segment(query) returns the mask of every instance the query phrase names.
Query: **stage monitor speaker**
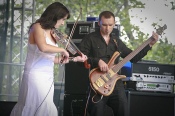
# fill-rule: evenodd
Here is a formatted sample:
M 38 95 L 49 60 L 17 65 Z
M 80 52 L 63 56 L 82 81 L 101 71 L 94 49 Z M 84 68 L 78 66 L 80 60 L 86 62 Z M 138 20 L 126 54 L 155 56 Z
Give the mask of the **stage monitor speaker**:
M 81 66 L 74 62 L 71 62 L 65 65 L 65 94 L 87 94 L 89 87 L 89 69 L 87 69 L 83 66 Z
M 10 116 L 10 114 L 13 108 L 17 102 L 5 101 L 0 101 L 0 116 Z
M 85 107 L 87 98 L 86 95 L 81 95 L 73 94 L 75 95 L 70 94 L 72 95 L 65 95 L 64 98 L 64 116 L 84 116 L 85 111 Z
M 86 116 L 90 116 L 87 110 L 86 111 L 87 96 L 88 95 L 82 95 L 73 94 L 69 95 L 65 95 L 64 98 L 64 116 L 85 116 L 86 113 Z M 104 116 L 113 116 L 113 113 L 111 108 L 107 106 L 106 106 L 104 114 Z
M 129 116 L 175 116 L 175 94 L 165 93 L 157 93 L 145 92 L 129 91 L 128 94 L 128 100 L 129 112 Z
M 54 103 L 56 106 L 59 114 L 57 115 L 62 116 L 64 116 L 62 114 L 63 110 L 64 100 L 64 83 L 60 82 L 55 82 L 54 85 L 54 100 L 53 98 Z

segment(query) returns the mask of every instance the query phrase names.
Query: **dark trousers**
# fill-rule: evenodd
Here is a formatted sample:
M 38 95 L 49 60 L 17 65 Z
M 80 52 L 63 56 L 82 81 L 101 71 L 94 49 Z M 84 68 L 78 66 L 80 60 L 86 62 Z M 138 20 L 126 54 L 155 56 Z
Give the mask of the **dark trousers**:
M 104 113 L 106 106 L 107 105 L 112 108 L 114 116 L 128 116 L 128 106 L 127 99 L 123 83 L 121 80 L 118 80 L 116 83 L 115 87 L 111 95 L 107 96 L 103 96 L 102 100 L 101 97 L 101 95 L 97 94 L 91 89 L 91 91 L 90 96 L 91 94 L 88 104 L 88 111 L 90 115 L 91 116 L 104 116 L 105 113 Z M 95 94 L 95 97 L 93 98 L 94 102 L 92 100 L 92 98 Z M 96 102 L 98 103 L 93 103 Z

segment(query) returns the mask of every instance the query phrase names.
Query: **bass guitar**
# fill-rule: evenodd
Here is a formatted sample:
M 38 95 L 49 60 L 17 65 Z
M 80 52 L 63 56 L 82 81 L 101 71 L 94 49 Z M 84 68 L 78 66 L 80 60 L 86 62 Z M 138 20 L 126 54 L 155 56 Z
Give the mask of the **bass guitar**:
M 146 46 L 154 39 L 151 37 L 147 40 L 135 50 L 132 52 L 117 64 L 114 64 L 115 59 L 121 54 L 119 52 L 115 52 L 108 63 L 109 71 L 107 72 L 103 72 L 98 68 L 96 68 L 90 71 L 90 75 L 89 75 L 91 87 L 92 87 L 94 91 L 100 94 L 105 96 L 109 96 L 113 91 L 114 88 L 117 81 L 117 80 L 122 79 L 127 77 L 124 75 L 118 75 L 118 71 L 122 68 L 124 64 L 130 60 L 136 55 Z M 157 29 L 156 28 L 156 33 L 159 35 L 161 35 L 164 30 L 168 28 L 167 27 L 165 24 L 164 26 Z

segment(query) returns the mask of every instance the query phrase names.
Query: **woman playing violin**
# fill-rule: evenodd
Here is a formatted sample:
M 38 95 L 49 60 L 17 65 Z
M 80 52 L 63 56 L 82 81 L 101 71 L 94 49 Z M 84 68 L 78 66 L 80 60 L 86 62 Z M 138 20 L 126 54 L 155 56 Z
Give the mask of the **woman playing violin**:
M 70 15 L 69 10 L 62 4 L 58 2 L 55 2 L 48 6 L 39 19 L 34 23 L 30 26 L 29 33 L 27 56 L 24 68 L 24 71 L 21 85 L 17 104 L 16 104 L 11 113 L 11 116 L 58 116 L 58 113 L 54 103 L 53 104 L 53 100 L 54 84 L 53 86 L 54 78 L 53 74 L 54 68 L 54 63 L 60 63 L 64 64 L 69 62 L 69 53 L 63 48 L 59 48 L 57 44 L 57 41 L 51 33 L 52 28 L 58 28 L 63 25 L 66 19 L 69 19 Z M 88 58 L 83 54 L 80 56 L 75 57 L 73 61 L 75 61 L 84 62 Z M 60 57 L 55 56 L 58 52 L 60 55 Z

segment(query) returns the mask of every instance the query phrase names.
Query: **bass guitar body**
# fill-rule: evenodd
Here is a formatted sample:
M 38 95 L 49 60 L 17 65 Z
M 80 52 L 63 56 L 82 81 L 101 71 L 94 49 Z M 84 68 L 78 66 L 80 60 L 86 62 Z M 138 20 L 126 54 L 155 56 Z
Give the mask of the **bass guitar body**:
M 119 55 L 120 53 L 119 52 L 115 52 L 110 60 L 108 64 L 109 70 L 108 72 L 103 72 L 99 70 L 101 69 L 97 68 L 96 68 L 90 71 L 90 79 L 91 87 L 93 87 L 94 91 L 98 92 L 100 94 L 105 96 L 109 96 L 112 93 L 115 86 L 117 80 L 119 79 L 126 78 L 126 76 L 122 75 L 118 75 L 117 73 L 119 70 L 118 71 L 114 70 L 115 65 L 114 64 L 115 60 Z

